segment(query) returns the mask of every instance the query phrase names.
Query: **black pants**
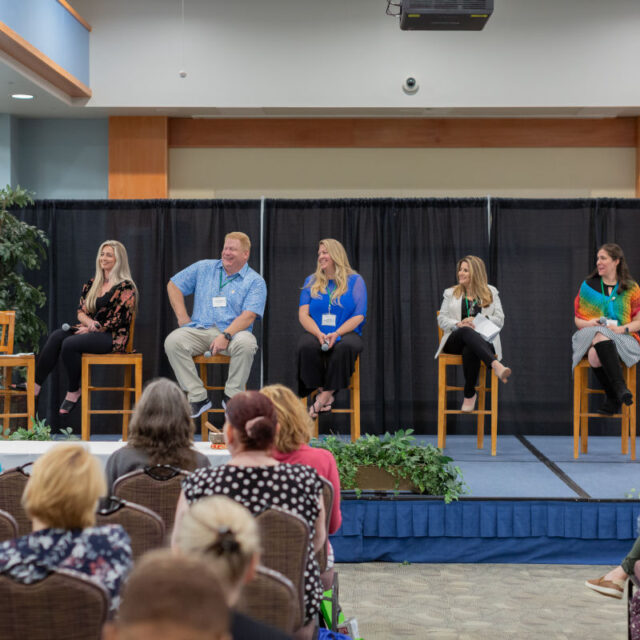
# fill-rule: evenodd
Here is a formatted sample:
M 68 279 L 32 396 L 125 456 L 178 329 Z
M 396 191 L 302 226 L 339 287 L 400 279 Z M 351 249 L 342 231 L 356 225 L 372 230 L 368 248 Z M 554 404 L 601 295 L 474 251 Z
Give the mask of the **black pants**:
M 336 390 L 347 388 L 354 369 L 357 356 L 361 353 L 363 346 L 362 338 L 354 332 L 347 333 L 329 350 L 325 352 L 321 350 L 321 346 L 317 338 L 310 334 L 305 332 L 301 337 L 298 343 L 298 376 L 299 396 L 305 397 L 318 388 L 330 390 Z
M 90 353 L 99 354 L 110 353 L 113 349 L 113 341 L 111 332 L 104 333 L 98 332 L 76 335 L 71 331 L 66 331 L 59 329 L 50 334 L 44 347 L 39 356 L 36 368 L 35 379 L 36 384 L 41 385 L 53 369 L 59 357 L 61 356 L 68 378 L 68 391 L 77 391 L 80 387 L 81 365 L 81 353 Z
M 474 397 L 481 361 L 489 368 L 496 357 L 493 345 L 485 340 L 473 329 L 469 327 L 462 327 L 452 332 L 444 346 L 443 352 L 451 354 L 462 355 L 463 367 L 463 372 L 465 380 L 464 398 Z

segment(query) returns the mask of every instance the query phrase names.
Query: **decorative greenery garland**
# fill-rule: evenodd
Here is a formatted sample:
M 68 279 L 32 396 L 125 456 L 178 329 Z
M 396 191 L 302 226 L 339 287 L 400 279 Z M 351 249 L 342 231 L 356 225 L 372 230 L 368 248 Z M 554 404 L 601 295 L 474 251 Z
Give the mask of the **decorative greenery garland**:
M 355 442 L 345 442 L 334 436 L 312 442 L 312 445 L 329 450 L 336 460 L 342 489 L 355 489 L 358 496 L 365 487 L 356 487 L 356 475 L 359 467 L 371 465 L 387 470 L 396 480 L 396 489 L 401 479 L 409 481 L 419 493 L 443 497 L 446 503 L 457 500 L 459 496 L 469 492 L 462 478 L 462 470 L 452 464 L 453 460 L 433 445 L 417 446 L 412 429 L 398 431 L 393 434 L 387 433 L 380 437 L 369 435 L 364 436 Z

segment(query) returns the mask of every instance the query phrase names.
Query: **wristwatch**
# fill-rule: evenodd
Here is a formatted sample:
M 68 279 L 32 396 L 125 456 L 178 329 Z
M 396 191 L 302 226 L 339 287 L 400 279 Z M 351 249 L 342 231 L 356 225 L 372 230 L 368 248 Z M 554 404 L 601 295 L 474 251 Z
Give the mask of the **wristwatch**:
M 227 332 L 223 332 L 222 335 L 226 338 L 228 342 L 230 342 L 232 338 L 232 335 Z
M 630 333 L 629 331 L 629 327 L 627 326 L 625 326 L 625 334 L 629 334 Z

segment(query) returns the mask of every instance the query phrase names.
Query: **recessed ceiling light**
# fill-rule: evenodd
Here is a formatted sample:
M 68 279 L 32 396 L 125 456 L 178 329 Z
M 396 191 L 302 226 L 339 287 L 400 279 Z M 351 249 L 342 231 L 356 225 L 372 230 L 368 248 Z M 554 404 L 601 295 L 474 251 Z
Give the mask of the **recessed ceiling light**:
M 13 94 L 10 96 L 14 99 L 23 100 L 29 100 L 34 98 L 34 96 L 29 94 Z

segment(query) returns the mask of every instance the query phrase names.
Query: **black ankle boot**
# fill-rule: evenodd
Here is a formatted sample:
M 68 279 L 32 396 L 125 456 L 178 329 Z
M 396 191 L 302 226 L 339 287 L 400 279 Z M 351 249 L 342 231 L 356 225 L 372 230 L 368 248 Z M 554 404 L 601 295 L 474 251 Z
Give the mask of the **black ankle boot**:
M 620 412 L 621 406 L 614 394 L 613 390 L 605 373 L 602 367 L 595 368 L 592 368 L 592 370 L 606 394 L 605 398 L 601 406 L 595 410 L 598 413 L 605 415 L 612 415 Z
M 615 345 L 609 340 L 596 343 L 594 347 L 602 364 L 603 373 L 605 374 L 611 386 L 614 395 L 617 401 L 626 405 L 633 405 L 633 397 L 631 392 L 626 386 Z

